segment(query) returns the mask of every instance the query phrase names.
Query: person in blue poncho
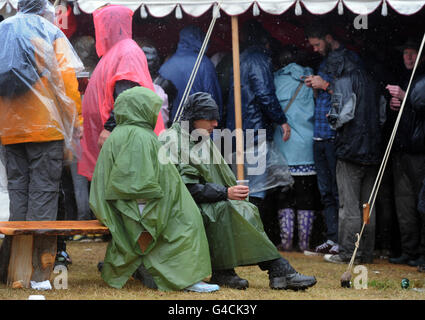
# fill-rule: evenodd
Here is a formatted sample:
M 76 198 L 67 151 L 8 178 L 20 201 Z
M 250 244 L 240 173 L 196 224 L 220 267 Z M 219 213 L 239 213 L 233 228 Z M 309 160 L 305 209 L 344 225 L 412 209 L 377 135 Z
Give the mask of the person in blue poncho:
M 313 74 L 312 68 L 301 66 L 302 53 L 295 45 L 287 45 L 280 50 L 278 62 L 280 69 L 274 73 L 274 81 L 276 88 L 276 94 L 292 129 L 292 137 L 284 143 L 282 139 L 283 134 L 279 127 L 274 133 L 274 141 L 288 163 L 289 169 L 294 179 L 294 185 L 289 192 L 280 193 L 278 215 L 281 237 L 281 249 L 286 250 L 291 250 L 293 246 L 295 221 L 298 225 L 298 246 L 301 251 L 308 250 L 316 210 L 320 209 L 320 194 L 318 190 L 313 151 L 314 110 L 315 106 L 313 89 L 304 85 L 303 77 Z
M 174 55 L 161 66 L 159 73 L 163 78 L 172 82 L 177 89 L 178 92 L 172 104 L 173 106 L 170 115 L 170 120 L 173 121 L 187 84 L 188 82 L 204 40 L 205 34 L 196 26 L 190 25 L 181 30 L 178 46 Z M 219 107 L 220 116 L 222 112 L 222 99 L 221 92 L 215 68 L 213 64 L 208 57 L 204 56 L 201 61 L 198 71 L 191 90 L 190 94 L 197 92 L 205 92 L 210 93 Z

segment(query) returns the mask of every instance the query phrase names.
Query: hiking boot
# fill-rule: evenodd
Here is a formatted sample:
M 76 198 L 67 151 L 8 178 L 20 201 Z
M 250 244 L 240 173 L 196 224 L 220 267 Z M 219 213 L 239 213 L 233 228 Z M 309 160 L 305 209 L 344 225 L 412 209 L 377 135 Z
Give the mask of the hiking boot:
M 407 264 L 409 260 L 415 260 L 410 256 L 408 255 L 403 253 L 401 256 L 394 258 L 389 258 L 388 262 L 395 264 Z
M 316 278 L 313 276 L 306 276 L 297 272 L 286 276 L 287 288 L 285 289 L 290 289 L 296 291 L 300 290 L 304 290 L 315 285 L 317 282 Z
M 304 290 L 316 284 L 316 280 L 315 277 L 305 276 L 295 271 L 295 269 L 290 265 L 288 261 L 282 258 L 278 259 L 259 264 L 261 269 L 268 267 L 269 279 L 269 285 L 271 289 L 278 290 L 285 290 L 289 289 L 297 291 L 298 290 Z M 268 262 L 268 266 L 264 264 Z
M 226 270 L 217 270 L 213 271 L 212 276 L 209 282 L 212 283 L 222 286 L 223 286 L 235 289 L 244 290 L 248 288 L 249 284 L 247 280 L 245 279 L 240 278 L 236 273 L 234 269 L 228 269 Z

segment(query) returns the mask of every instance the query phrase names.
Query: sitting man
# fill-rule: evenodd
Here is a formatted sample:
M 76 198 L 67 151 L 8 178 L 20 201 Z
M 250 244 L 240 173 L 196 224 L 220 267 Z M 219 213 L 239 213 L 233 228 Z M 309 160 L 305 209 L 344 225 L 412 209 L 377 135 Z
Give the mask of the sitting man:
M 217 125 L 219 118 L 219 109 L 211 94 L 200 92 L 190 96 L 185 104 L 181 122 L 174 123 L 172 127 L 160 135 L 159 139 L 164 144 L 159 156 L 159 161 L 172 162 L 176 165 L 184 182 L 201 211 L 209 244 L 212 267 L 211 283 L 239 289 L 246 289 L 249 285 L 247 280 L 240 278 L 235 272 L 234 268 L 238 266 L 257 265 L 263 270 L 267 270 L 269 274 L 270 285 L 271 289 L 291 289 L 296 290 L 305 289 L 314 285 L 316 281 L 315 277 L 301 275 L 282 257 L 264 231 L 257 207 L 246 200 L 249 193 L 249 187 L 236 184 L 235 176 L 210 138 L 210 134 Z
M 102 277 L 111 287 L 122 288 L 129 278 L 142 266 L 152 276 L 157 288 L 164 291 L 184 289 L 197 292 L 211 292 L 219 289 L 218 285 L 211 285 L 200 281 L 211 274 L 211 265 L 207 240 L 200 213 L 173 164 L 160 164 L 157 157 L 160 144 L 153 130 L 163 101 L 151 90 L 140 86 L 123 91 L 117 98 L 114 107 L 117 126 L 102 146 L 93 175 L 90 194 L 90 205 L 98 220 L 110 229 L 112 239 L 108 246 L 102 270 Z

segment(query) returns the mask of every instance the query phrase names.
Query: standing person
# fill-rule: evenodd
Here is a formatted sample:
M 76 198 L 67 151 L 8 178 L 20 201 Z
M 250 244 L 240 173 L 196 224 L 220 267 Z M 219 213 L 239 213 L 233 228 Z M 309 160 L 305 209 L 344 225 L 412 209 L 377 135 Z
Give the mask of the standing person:
M 284 46 L 280 51 L 278 62 L 279 69 L 274 74 L 274 81 L 276 89 L 276 95 L 292 129 L 291 139 L 283 143 L 282 138 L 283 132 L 278 128 L 274 134 L 274 142 L 287 161 L 291 174 L 294 179 L 294 185 L 289 192 L 280 193 L 278 216 L 281 240 L 280 248 L 286 251 L 292 250 L 294 237 L 295 222 L 298 222 L 298 246 L 301 251 L 309 250 L 310 240 L 316 211 L 320 208 L 320 195 L 318 191 L 313 152 L 314 108 L 314 98 L 312 89 L 304 85 L 303 78 L 314 73 L 311 68 L 299 65 L 301 53 L 295 45 Z
M 345 263 L 349 262 L 353 254 L 356 241 L 356 234 L 359 234 L 363 223 L 363 205 L 368 202 L 382 158 L 381 140 L 381 128 L 383 124 L 385 108 L 377 83 L 371 79 L 364 68 L 351 58 L 346 49 L 328 53 L 327 72 L 334 80 L 330 90 L 332 97 L 331 103 L 332 107 L 328 115 L 329 124 L 336 130 L 335 147 L 335 154 L 337 158 L 336 175 L 340 205 L 338 218 L 339 224 L 338 230 L 339 248 L 339 254 L 326 254 L 324 257 L 326 261 L 334 263 Z M 363 263 L 372 263 L 375 244 L 375 209 L 372 210 L 369 221 L 365 226 L 357 253 L 357 260 Z
M 96 41 L 96 52 L 101 59 L 92 74 L 84 96 L 82 110 L 85 121 L 84 126 L 84 133 L 81 143 L 83 153 L 78 165 L 78 173 L 91 180 L 99 152 L 101 147 L 115 126 L 113 110 L 114 101 L 119 94 L 125 90 L 135 86 L 142 86 L 154 90 L 145 55 L 142 50 L 132 38 L 132 20 L 133 12 L 126 7 L 115 5 L 109 5 L 95 11 L 93 15 Z M 159 114 L 157 127 L 154 129 L 157 134 L 164 129 L 164 125 L 161 114 Z
M 161 113 L 164 123 L 164 127 L 168 128 L 172 119 L 170 119 L 170 112 L 172 109 L 172 104 L 177 94 L 177 90 L 171 81 L 165 79 L 160 76 L 158 72 L 161 65 L 161 60 L 158 51 L 154 45 L 147 40 L 141 39 L 136 41 L 145 53 L 147 59 L 149 71 L 152 78 L 155 91 L 161 98 L 163 100 L 163 104 L 161 108 Z
M 316 285 L 316 278 L 299 274 L 286 259 L 282 258 L 274 245 L 268 238 L 264 230 L 256 207 L 245 199 L 249 192 L 249 186 L 237 185 L 235 176 L 215 145 L 209 137 L 218 124 L 219 118 L 218 106 L 209 93 L 199 92 L 188 97 L 180 122 L 177 122 L 159 138 L 164 144 L 161 154 L 166 156 L 159 161 L 174 163 L 193 198 L 198 205 L 202 216 L 209 244 L 212 268 L 212 276 L 209 282 L 237 289 L 246 289 L 249 285 L 248 281 L 239 277 L 233 269 L 238 266 L 258 265 L 260 269 L 269 273 L 269 288 L 280 290 L 284 289 L 301 290 Z M 166 146 L 170 147 L 170 157 L 168 151 Z
M 424 127 L 425 119 L 422 111 L 412 104 L 408 96 L 393 145 L 392 159 L 394 179 L 395 183 L 394 190 L 394 194 L 401 239 L 401 255 L 398 257 L 390 258 L 388 262 L 398 264 L 407 264 L 411 266 L 417 266 L 424 263 L 423 258 L 420 253 L 421 237 L 421 230 L 420 215 L 417 209 L 418 196 L 422 182 L 425 176 L 425 160 Z M 408 85 L 418 54 L 419 43 L 412 38 L 408 38 L 401 48 L 403 55 L 403 71 L 400 75 L 400 79 L 398 84 L 390 84 L 386 87 L 391 96 L 390 106 L 391 110 L 389 117 L 393 123 L 398 113 Z M 425 73 L 423 64 L 419 63 L 418 69 L 416 71 L 415 80 Z
M 58 211 L 59 188 L 65 153 L 70 151 L 81 136 L 81 103 L 76 72 L 81 71 L 84 67 L 66 37 L 57 27 L 42 17 L 46 7 L 47 0 L 19 0 L 18 5 L 18 13 L 0 23 L 0 104 L 0 130 L 1 142 L 5 147 L 6 166 L 10 201 L 10 221 L 29 221 L 56 220 Z M 1 248 L 1 255 L 7 255 L 10 240 L 7 236 Z M 7 271 L 7 266 L 0 266 L 1 280 Z
M 310 25 L 305 29 L 305 34 L 314 51 L 320 54 L 324 59 L 319 66 L 317 74 L 306 77 L 305 84 L 315 90 L 316 101 L 314 119 L 314 128 L 313 143 L 314 158 L 317 174 L 318 185 L 324 209 L 324 216 L 327 229 L 327 241 L 315 248 L 316 253 L 326 254 L 338 252 L 338 210 L 339 206 L 338 195 L 338 190 L 336 180 L 336 163 L 335 146 L 334 142 L 336 133 L 329 125 L 327 118 L 331 105 L 331 98 L 328 89 L 333 80 L 331 75 L 327 71 L 328 55 L 334 51 L 344 51 L 355 61 L 359 62 L 358 56 L 354 53 L 345 49 L 343 45 L 336 39 L 328 26 L 324 23 L 317 22 Z
M 179 290 L 183 289 L 199 292 L 211 292 L 220 289 L 217 285 L 207 284 L 201 281 L 211 273 L 211 264 L 206 236 L 201 216 L 198 209 L 173 164 L 163 164 L 157 160 L 161 144 L 153 131 L 156 124 L 162 101 L 152 90 L 141 87 L 134 87 L 120 94 L 116 100 L 114 108 L 117 122 L 116 127 L 101 149 L 92 179 L 90 195 L 90 205 L 98 219 L 110 229 L 112 237 L 107 249 L 101 275 L 107 284 L 115 288 L 122 288 L 135 271 L 142 265 L 152 277 L 157 288 L 164 291 Z
M 249 179 L 250 195 L 248 200 L 259 208 L 266 232 L 270 232 L 276 223 L 275 218 L 266 217 L 266 209 L 264 201 L 267 191 L 279 187 L 286 188 L 291 185 L 293 181 L 284 159 L 273 147 L 273 140 L 274 124 L 281 127 L 283 131 L 283 141 L 287 141 L 290 137 L 291 128 L 276 96 L 275 86 L 273 80 L 273 70 L 270 47 L 271 36 L 260 23 L 252 19 L 244 24 L 242 30 L 243 44 L 244 48 L 240 56 L 240 66 L 242 125 L 245 137 L 245 157 L 257 153 L 248 144 L 258 146 L 258 150 L 267 149 L 264 162 L 265 172 L 256 174 L 246 174 L 246 179 Z M 234 130 L 236 126 L 235 121 L 233 76 L 230 81 L 231 85 L 227 107 L 227 128 Z M 254 133 L 253 142 L 248 139 L 247 130 Z M 249 162 L 245 160 L 245 168 L 249 169 Z M 273 164 L 277 165 L 271 170 Z M 263 133 L 265 129 L 265 140 Z
M 177 90 L 177 95 L 172 103 L 172 108 L 170 114 L 170 122 L 174 121 L 175 116 L 188 82 L 205 37 L 205 33 L 196 26 L 190 25 L 181 30 L 179 36 L 179 40 L 176 52 L 163 64 L 159 70 L 159 75 L 173 83 Z M 218 105 L 221 116 L 222 110 L 222 99 L 221 92 L 215 68 L 213 64 L 208 57 L 204 56 L 201 60 L 198 71 L 189 95 L 196 92 L 206 92 L 210 93 Z
M 417 209 L 419 214 L 420 228 L 420 241 L 418 253 L 419 258 L 415 261 L 418 266 L 418 272 L 425 272 L 425 178 L 422 183 L 420 191 L 418 196 Z M 414 110 L 419 114 L 422 121 L 422 128 L 425 128 L 425 75 L 421 75 L 419 79 L 413 85 L 410 97 L 410 102 Z M 423 144 L 425 143 L 425 135 L 422 135 L 421 139 Z

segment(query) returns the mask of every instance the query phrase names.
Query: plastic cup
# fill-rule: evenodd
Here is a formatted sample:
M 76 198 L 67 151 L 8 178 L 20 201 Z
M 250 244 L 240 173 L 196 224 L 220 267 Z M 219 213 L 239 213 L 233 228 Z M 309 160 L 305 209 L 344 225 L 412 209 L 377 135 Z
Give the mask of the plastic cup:
M 236 180 L 237 184 L 238 185 L 249 186 L 249 180 Z M 246 198 L 247 201 L 249 201 L 249 194 Z
M 237 185 L 249 186 L 249 180 L 236 180 Z

